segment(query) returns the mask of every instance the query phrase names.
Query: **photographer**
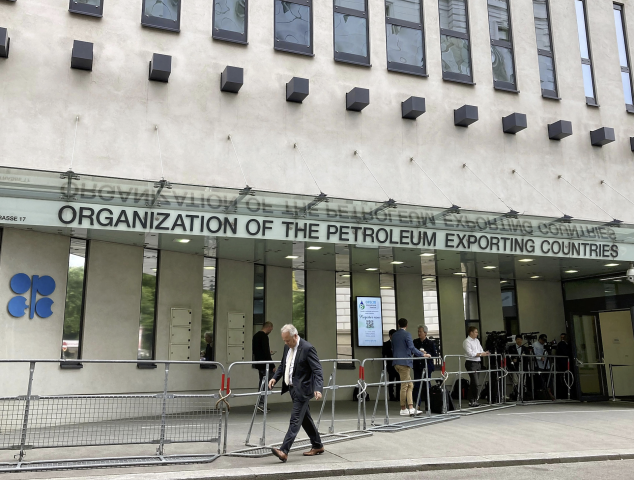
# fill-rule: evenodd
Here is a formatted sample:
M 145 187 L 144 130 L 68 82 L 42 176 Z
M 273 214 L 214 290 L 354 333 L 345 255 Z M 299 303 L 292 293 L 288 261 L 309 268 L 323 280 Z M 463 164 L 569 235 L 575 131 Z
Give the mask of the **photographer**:
M 521 386 L 520 370 L 526 371 L 526 360 L 522 358 L 523 355 L 527 355 L 530 353 L 528 347 L 523 344 L 523 336 L 519 333 L 515 338 L 515 343 L 509 346 L 506 353 L 509 355 L 509 360 L 508 367 L 510 371 L 518 373 L 512 373 L 512 378 L 514 386 L 514 391 L 511 395 L 515 399 L 519 398 L 520 384 Z M 524 362 L 522 366 L 522 362 Z
M 414 339 L 413 342 L 414 346 L 424 354 L 426 353 L 431 355 L 431 357 L 437 357 L 438 355 L 436 348 L 432 340 L 427 337 L 428 327 L 423 325 L 418 325 L 418 338 Z M 414 361 L 414 377 L 415 381 L 414 385 L 413 396 L 414 401 L 418 400 L 421 382 L 416 382 L 416 380 L 422 380 L 425 364 L 427 368 L 427 378 L 431 378 L 432 373 L 435 368 L 432 360 Z M 426 405 L 427 393 L 429 389 L 429 382 L 425 382 L 426 390 L 420 393 L 420 401 L 416 407 L 418 408 L 423 401 Z
M 479 378 L 478 371 L 482 370 L 481 361 L 481 357 L 487 356 L 491 353 L 483 351 L 480 341 L 477 339 L 478 335 L 478 328 L 472 325 L 468 330 L 468 335 L 463 344 L 463 348 L 466 356 L 465 367 L 468 372 L 470 377 L 469 394 L 469 407 L 476 407 L 480 406 L 477 402 L 479 394 Z
M 547 344 L 547 334 L 541 334 L 538 339 L 538 341 L 533 344 L 533 350 L 536 357 L 537 367 L 537 374 L 535 377 L 535 384 L 538 390 L 545 390 L 548 394 L 551 400 L 555 400 L 550 388 L 550 383 L 548 380 L 548 376 L 550 369 L 550 363 L 546 349 L 552 347 Z M 543 381 L 545 377 L 547 380 Z

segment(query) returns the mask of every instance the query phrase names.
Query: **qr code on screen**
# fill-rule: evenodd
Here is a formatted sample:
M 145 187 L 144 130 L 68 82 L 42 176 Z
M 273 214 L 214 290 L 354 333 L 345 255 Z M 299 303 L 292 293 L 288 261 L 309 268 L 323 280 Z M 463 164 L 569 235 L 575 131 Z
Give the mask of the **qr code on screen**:
M 375 328 L 374 327 L 374 320 L 372 319 L 366 319 L 366 328 L 371 329 Z

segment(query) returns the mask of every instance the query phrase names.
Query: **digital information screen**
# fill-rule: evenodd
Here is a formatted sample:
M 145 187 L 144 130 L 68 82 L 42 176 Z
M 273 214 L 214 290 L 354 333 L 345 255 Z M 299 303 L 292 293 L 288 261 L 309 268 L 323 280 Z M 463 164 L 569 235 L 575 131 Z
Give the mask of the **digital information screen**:
M 383 345 L 382 311 L 381 306 L 381 297 L 356 297 L 357 325 L 358 347 L 375 347 Z

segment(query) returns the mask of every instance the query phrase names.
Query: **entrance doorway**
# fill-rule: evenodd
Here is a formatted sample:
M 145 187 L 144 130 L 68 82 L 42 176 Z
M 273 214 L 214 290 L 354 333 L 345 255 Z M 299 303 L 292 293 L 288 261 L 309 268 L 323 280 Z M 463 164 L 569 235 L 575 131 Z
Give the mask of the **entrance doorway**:
M 634 396 L 634 332 L 632 320 L 632 313 L 629 309 L 620 311 L 602 312 L 599 315 L 602 344 L 603 357 L 607 372 L 609 377 L 611 367 L 613 381 L 614 395 L 618 397 Z
M 605 371 L 602 362 L 598 317 L 594 315 L 572 315 L 572 328 L 574 336 L 577 360 L 582 363 L 575 365 L 576 375 L 577 392 L 579 400 L 603 400 L 607 399 L 607 393 L 605 389 Z

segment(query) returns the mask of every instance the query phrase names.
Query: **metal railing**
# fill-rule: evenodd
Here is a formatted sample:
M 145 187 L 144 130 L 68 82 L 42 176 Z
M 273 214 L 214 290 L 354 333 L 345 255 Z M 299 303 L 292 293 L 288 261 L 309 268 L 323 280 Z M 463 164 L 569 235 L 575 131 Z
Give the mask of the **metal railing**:
M 552 399 L 548 402 L 557 401 L 558 374 L 562 376 L 562 380 L 567 389 L 567 401 L 571 401 L 571 389 L 574 382 L 574 375 L 570 369 L 570 358 L 566 356 L 550 355 L 530 355 L 506 354 L 507 364 L 518 364 L 517 368 L 509 370 L 509 372 L 514 388 L 517 388 L 517 402 L 523 405 L 529 401 L 533 403 L 540 400 L 535 400 L 535 378 L 539 379 L 539 382 L 543 384 L 547 393 L 550 393 L 550 386 L 552 382 L 553 388 Z M 566 360 L 566 370 L 557 370 L 557 359 Z M 527 393 L 527 376 L 530 380 L 530 400 L 525 399 L 525 393 Z M 539 367 L 539 362 L 543 362 L 543 367 Z M 545 375 L 546 381 L 541 377 Z M 519 360 L 515 363 L 513 359 Z
M 620 364 L 610 364 L 612 363 L 608 364 L 609 368 L 610 381 L 612 393 L 612 396 L 611 401 L 616 402 L 617 400 L 615 393 L 615 386 L 613 372 L 613 367 L 630 367 L 634 366 L 634 365 Z
M 463 396 L 462 389 L 462 379 L 465 374 L 475 373 L 479 376 L 485 374 L 477 393 L 478 400 L 484 388 L 488 382 L 488 406 L 495 406 L 499 408 L 506 403 L 505 379 L 508 373 L 504 364 L 504 355 L 495 353 L 479 358 L 488 359 L 487 368 L 471 372 L 463 368 L 463 364 L 467 357 L 464 355 L 445 355 L 443 358 L 443 368 L 447 377 L 445 383 L 451 385 L 450 396 L 458 384 L 458 407 L 456 411 L 463 412 L 462 403 Z M 458 365 L 457 370 L 453 370 L 449 371 L 447 367 L 448 361 L 453 361 L 450 359 L 457 359 Z M 455 381 L 451 382 L 449 380 L 453 376 Z M 496 385 L 495 392 L 493 386 L 494 382 Z M 495 402 L 493 398 L 494 392 L 496 397 Z
M 343 361 L 339 359 L 327 359 L 325 360 L 321 360 L 322 368 L 325 363 L 333 363 L 333 370 L 329 378 L 328 384 L 323 387 L 323 395 L 322 404 L 316 424 L 316 428 L 319 430 L 321 419 L 323 415 L 324 409 L 327 402 L 328 392 L 332 391 L 331 400 L 331 422 L 328 431 L 329 434 L 335 434 L 335 408 L 336 394 L 337 390 L 345 388 L 359 388 L 358 396 L 360 396 L 360 389 L 359 383 L 350 385 L 337 385 L 337 365 Z M 362 363 L 357 359 L 346 359 L 346 363 L 351 363 L 354 365 L 359 365 Z M 360 429 L 359 423 L 356 430 Z
M 0 463 L 0 471 L 41 470 L 55 468 L 56 462 L 24 462 L 28 450 L 50 448 L 152 444 L 157 446 L 155 454 L 132 457 L 119 457 L 66 460 L 56 468 L 88 467 L 142 465 L 161 463 L 212 462 L 226 449 L 227 418 L 225 409 L 226 403 L 219 394 L 185 394 L 169 393 L 169 372 L 172 365 L 215 365 L 221 370 L 224 383 L 224 366 L 217 362 L 106 360 L 81 360 L 85 368 L 94 365 L 164 365 L 162 384 L 154 393 L 91 395 L 41 395 L 34 386 L 36 367 L 41 364 L 77 364 L 64 360 L 0 360 L 0 365 L 29 364 L 29 375 L 25 395 L 0 397 L 0 450 L 16 450 L 16 462 Z M 199 455 L 165 455 L 165 447 L 170 443 L 217 443 L 217 452 Z M 222 435 L 224 429 L 225 441 L 223 448 Z

